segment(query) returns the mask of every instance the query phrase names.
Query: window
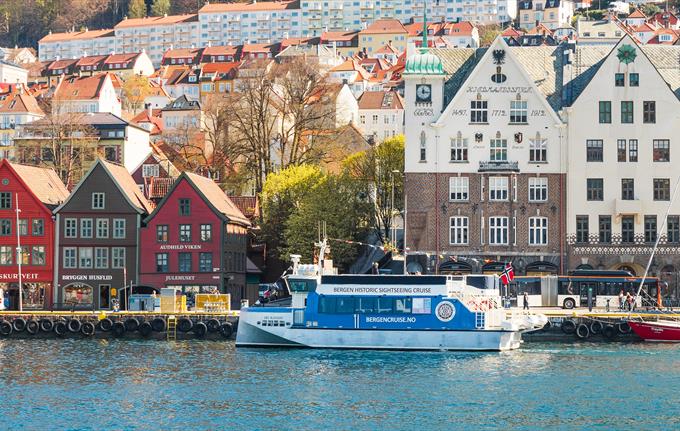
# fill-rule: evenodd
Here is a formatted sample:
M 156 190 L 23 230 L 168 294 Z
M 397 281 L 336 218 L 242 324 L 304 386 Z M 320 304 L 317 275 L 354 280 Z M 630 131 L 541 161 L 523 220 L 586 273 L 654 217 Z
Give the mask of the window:
M 488 102 L 484 100 L 472 100 L 471 103 L 471 123 L 488 123 Z
M 469 198 L 469 177 L 450 177 L 450 201 L 467 201 Z
M 468 140 L 461 137 L 451 138 L 451 153 L 450 157 L 452 162 L 460 162 L 468 160 Z
M 213 267 L 212 264 L 212 253 L 199 253 L 199 271 L 202 272 L 211 272 Z
M 548 193 L 548 177 L 531 177 L 528 179 L 529 199 L 530 202 L 542 202 L 547 201 Z
M 426 135 L 424 131 L 422 131 L 420 137 L 420 161 L 425 163 L 426 159 Z
M 28 219 L 20 219 L 18 223 L 19 234 L 22 236 L 27 236 L 28 234 Z
M 93 250 L 91 247 L 79 247 L 79 268 L 92 268 Z
M 178 253 L 178 262 L 179 266 L 178 268 L 179 272 L 191 272 L 192 270 L 191 265 L 192 255 L 191 253 L 181 252 L 183 253 Z
M 587 162 L 603 162 L 603 140 L 586 140 L 587 152 Z
M 653 199 L 656 201 L 670 201 L 670 179 L 659 179 L 655 178 L 653 181 Z
M 588 243 L 589 231 L 589 223 L 588 216 L 582 215 L 578 215 L 580 216 L 576 216 L 576 243 Z
M 643 101 L 643 123 L 652 124 L 656 123 L 656 112 L 655 101 Z
M 615 86 L 618 87 L 624 87 L 625 85 L 625 74 L 623 73 L 615 73 Z
M 0 209 L 11 209 L 11 193 L 9 192 L 0 192 Z
M 508 201 L 508 177 L 489 177 L 489 200 L 494 201 Z
M 548 219 L 545 217 L 530 217 L 529 220 L 529 245 L 547 245 L 548 241 Z
M 378 115 L 372 115 L 372 123 L 373 125 L 377 125 L 378 123 Z
M 13 261 L 13 253 L 14 255 L 16 249 L 14 247 L 8 246 L 0 246 L 0 265 L 12 265 Z
M 156 272 L 164 273 L 169 271 L 168 264 L 168 253 L 157 253 L 156 256 Z
M 530 162 L 547 162 L 547 139 L 535 138 L 537 139 L 530 139 L 529 144 L 530 156 L 529 158 Z
M 168 225 L 157 225 L 156 228 L 157 238 L 157 242 L 160 243 L 167 243 L 168 241 Z
M 635 235 L 634 226 L 634 216 L 622 216 L 621 221 L 622 243 L 630 243 L 634 242 L 634 233 Z
M 92 209 L 104 209 L 105 207 L 105 193 L 101 192 L 95 192 L 93 193 L 92 194 Z
M 508 245 L 508 217 L 489 217 L 489 245 Z
M 105 153 L 105 160 L 113 162 L 117 162 L 118 158 L 117 151 L 116 147 L 105 147 L 104 151 Z
M 182 242 L 191 242 L 191 225 L 187 224 L 182 224 L 180 225 L 179 226 L 179 241 Z
M 603 201 L 603 179 L 587 179 L 587 201 Z
M 450 217 L 450 244 L 455 245 L 468 245 L 469 225 L 469 221 L 468 217 Z
M 626 162 L 626 148 L 627 144 L 625 139 L 621 139 L 617 140 L 617 161 L 620 162 Z
M 12 223 L 11 219 L 0 219 L 0 236 L 8 236 L 12 235 Z
M 191 215 L 190 204 L 190 199 L 179 199 L 179 215 L 182 216 L 189 216 Z
M 40 236 L 44 235 L 44 219 L 40 218 L 36 219 L 32 219 L 32 235 L 36 236 Z
M 158 164 L 145 164 L 141 167 L 143 168 L 142 176 L 145 178 L 154 177 L 158 177 L 160 174 L 160 168 Z
M 644 228 L 645 242 L 650 243 L 654 243 L 657 239 L 657 219 L 656 215 L 645 215 L 644 220 Z
M 512 100 L 510 103 L 510 123 L 515 124 L 519 123 L 522 124 L 527 123 L 527 101 L 523 100 Z
M 638 87 L 639 85 L 639 74 L 637 73 L 630 73 L 629 76 L 629 85 L 632 87 Z
M 96 219 L 96 238 L 108 238 L 109 236 L 109 220 L 107 219 L 103 219 L 100 218 Z
M 638 140 L 636 139 L 632 139 L 630 140 L 629 141 L 629 162 L 637 162 L 638 160 Z
M 667 223 L 667 242 L 674 244 L 680 243 L 680 216 L 668 216 Z
M 605 215 L 607 216 L 599 216 L 599 242 L 605 244 L 611 242 L 611 216 Z
M 126 236 L 126 220 L 124 219 L 113 219 L 113 238 L 118 239 L 124 239 Z
M 212 225 L 210 224 L 201 224 L 200 227 L 200 237 L 201 241 L 207 242 L 212 240 Z
M 112 257 L 111 268 L 124 268 L 126 265 L 126 249 L 123 247 L 112 247 L 111 251 L 112 253 Z
M 633 101 L 621 101 L 621 123 L 626 124 L 632 124 L 634 121 L 633 105 Z
M 599 104 L 599 123 L 611 123 L 611 102 L 609 101 L 600 101 Z
M 490 144 L 490 161 L 507 161 L 507 139 L 491 139 Z
M 625 178 L 621 180 L 621 188 L 622 192 L 621 199 L 624 200 L 634 200 L 634 179 L 630 178 Z
M 76 247 L 67 247 L 63 249 L 63 262 L 64 260 L 63 267 L 66 268 L 77 268 L 77 264 Z
M 108 252 L 108 248 L 104 247 L 95 247 L 95 268 L 102 269 L 107 269 L 109 265 Z
M 80 234 L 81 238 L 92 238 L 93 232 L 93 220 L 90 218 L 82 218 L 84 219 L 80 219 Z
M 64 234 L 65 238 L 76 238 L 77 236 L 77 219 L 73 218 L 67 218 L 65 219 L 64 230 Z
M 664 140 L 653 140 L 653 162 L 670 162 L 670 140 L 662 139 Z

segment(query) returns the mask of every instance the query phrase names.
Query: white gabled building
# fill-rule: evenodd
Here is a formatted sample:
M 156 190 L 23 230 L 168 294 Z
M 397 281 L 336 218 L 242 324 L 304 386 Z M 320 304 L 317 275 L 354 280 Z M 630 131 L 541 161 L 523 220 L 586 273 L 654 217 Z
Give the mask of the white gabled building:
M 664 224 L 664 216 L 679 176 L 676 159 L 680 158 L 680 70 L 677 65 L 680 46 L 639 46 L 630 36 L 625 36 L 614 46 L 608 48 L 601 64 L 578 97 L 566 111 L 569 127 L 567 231 L 570 245 L 570 265 L 587 265 L 594 268 L 627 269 L 639 275 L 643 272 L 657 235 L 661 236 L 661 248 L 653 262 L 652 274 L 675 273 L 680 267 L 680 201 L 674 203 L 668 221 Z

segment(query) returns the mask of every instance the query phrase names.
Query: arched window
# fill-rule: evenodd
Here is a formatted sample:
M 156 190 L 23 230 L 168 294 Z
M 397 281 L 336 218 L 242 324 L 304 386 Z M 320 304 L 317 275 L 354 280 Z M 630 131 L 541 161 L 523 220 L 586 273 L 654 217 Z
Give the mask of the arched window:
M 427 140 L 425 131 L 422 131 L 420 137 L 420 161 L 422 162 L 426 161 L 426 142 Z

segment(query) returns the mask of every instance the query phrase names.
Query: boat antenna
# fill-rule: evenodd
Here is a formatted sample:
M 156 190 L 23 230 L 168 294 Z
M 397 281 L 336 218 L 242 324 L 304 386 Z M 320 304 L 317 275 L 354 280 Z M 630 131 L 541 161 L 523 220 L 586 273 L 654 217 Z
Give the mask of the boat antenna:
M 652 262 L 655 254 L 658 248 L 660 241 L 660 236 L 657 231 L 655 243 L 647 263 L 644 274 L 641 281 L 636 293 L 635 298 L 637 298 L 641 293 L 649 271 Z M 666 226 L 670 211 L 677 194 L 680 184 L 680 175 L 675 184 L 672 196 L 666 210 L 663 221 L 661 226 Z M 630 319 L 632 312 L 632 307 L 630 307 L 628 318 Z

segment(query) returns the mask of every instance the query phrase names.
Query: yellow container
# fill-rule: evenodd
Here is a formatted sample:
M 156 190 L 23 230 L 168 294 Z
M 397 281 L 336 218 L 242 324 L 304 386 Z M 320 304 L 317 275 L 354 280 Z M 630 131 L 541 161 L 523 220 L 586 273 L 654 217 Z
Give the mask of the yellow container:
M 196 310 L 200 310 L 206 312 L 219 312 L 230 311 L 230 294 L 195 294 L 195 306 Z
M 186 295 L 176 295 L 174 296 L 161 296 L 161 312 L 165 313 L 170 312 L 183 312 L 187 311 L 186 302 Z

